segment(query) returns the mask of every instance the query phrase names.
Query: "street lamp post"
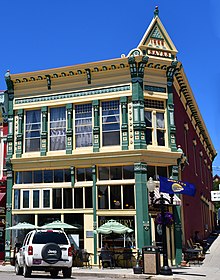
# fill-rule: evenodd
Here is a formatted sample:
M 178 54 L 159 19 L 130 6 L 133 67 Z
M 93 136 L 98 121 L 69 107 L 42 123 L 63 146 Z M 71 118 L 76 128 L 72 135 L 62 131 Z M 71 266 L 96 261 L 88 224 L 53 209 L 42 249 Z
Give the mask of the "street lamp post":
M 163 267 L 161 267 L 160 274 L 165 275 L 171 275 L 173 274 L 171 269 L 168 264 L 167 245 L 166 229 L 165 214 L 165 205 L 167 201 L 169 204 L 173 204 L 173 197 L 171 194 L 170 199 L 170 200 L 166 198 L 161 194 L 159 198 L 155 199 L 155 196 L 154 191 L 156 187 L 156 185 L 152 178 L 150 177 L 147 183 L 148 191 L 149 189 L 150 195 L 151 203 L 160 205 L 161 216 L 162 226 L 162 238 L 163 258 Z

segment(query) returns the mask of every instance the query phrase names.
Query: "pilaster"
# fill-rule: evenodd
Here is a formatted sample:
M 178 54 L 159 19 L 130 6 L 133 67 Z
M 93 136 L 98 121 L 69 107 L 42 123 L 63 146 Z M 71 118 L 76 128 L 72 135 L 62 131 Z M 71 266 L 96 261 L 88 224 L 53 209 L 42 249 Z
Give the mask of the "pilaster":
M 94 115 L 94 119 L 93 136 L 93 152 L 99 152 L 100 144 L 100 127 L 99 104 L 99 100 L 94 100 L 92 103 Z
M 167 89 L 168 93 L 167 108 L 168 133 L 169 145 L 171 149 L 171 151 L 175 151 L 177 150 L 176 143 L 176 129 L 174 121 L 174 112 L 173 93 L 173 79 L 178 61 L 172 61 L 171 66 L 168 67 L 167 70 L 166 74 L 167 78 Z
M 128 98 L 126 97 L 121 97 L 120 100 L 121 105 L 122 119 L 121 131 L 122 145 L 122 150 L 128 150 L 128 118 Z
M 132 86 L 132 93 L 133 113 L 133 117 L 134 139 L 134 148 L 137 149 L 145 149 L 146 147 L 146 143 L 145 134 L 146 126 L 144 116 L 144 103 L 143 88 L 143 84 L 144 70 L 149 57 L 145 56 L 141 58 L 143 59 L 139 62 L 136 62 L 135 58 L 136 57 L 133 56 L 129 57 L 128 62 L 130 66 L 130 70 Z
M 151 241 L 150 230 L 146 231 L 144 225 L 149 222 L 148 200 L 147 181 L 147 166 L 145 163 L 140 162 L 140 163 L 134 163 L 135 181 L 136 203 L 136 214 L 137 236 L 137 248 L 141 249 L 144 246 L 149 246 L 151 245 Z
M 97 235 L 96 231 L 97 227 L 97 216 L 96 214 L 97 210 L 96 206 L 97 207 L 96 199 L 97 195 L 96 186 L 97 177 L 96 170 L 96 165 L 92 166 L 92 170 L 93 184 L 93 222 L 94 238 L 93 237 L 94 245 L 94 264 L 97 264 Z
M 66 105 L 67 115 L 67 123 L 66 140 L 66 154 L 72 154 L 73 146 L 73 118 L 72 120 L 73 112 L 73 108 L 72 104 L 68 104 Z
M 42 156 L 46 156 L 46 155 L 48 148 L 48 109 L 45 105 L 45 107 L 42 107 L 41 111 L 42 117 L 42 124 L 41 141 L 41 149 L 40 147 L 41 153 L 40 151 L 41 155 Z
M 23 123 L 24 111 L 23 109 L 19 109 L 18 112 L 18 132 L 16 138 L 17 145 L 16 148 L 16 158 L 20 158 L 22 156 L 23 150 Z

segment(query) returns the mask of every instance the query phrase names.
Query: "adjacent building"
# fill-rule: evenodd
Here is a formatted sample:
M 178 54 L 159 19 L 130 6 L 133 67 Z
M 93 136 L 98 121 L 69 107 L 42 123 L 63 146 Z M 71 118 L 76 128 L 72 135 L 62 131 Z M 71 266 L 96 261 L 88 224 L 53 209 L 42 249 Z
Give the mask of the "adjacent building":
M 213 210 L 210 198 L 210 191 L 212 184 L 212 162 L 216 153 L 206 128 L 180 61 L 176 59 L 177 50 L 160 20 L 156 8 L 154 17 L 139 44 L 128 54 L 115 59 L 32 72 L 16 74 L 6 73 L 8 102 L 7 171 L 7 205 L 6 220 L 9 226 L 25 220 L 39 226 L 57 219 L 78 226 L 74 233 L 79 236 L 79 246 L 93 253 L 93 262 L 97 264 L 97 253 L 100 246 L 100 237 L 94 230 L 109 219 L 114 219 L 133 229 L 134 233 L 128 237 L 133 247 L 140 248 L 146 245 L 160 244 L 161 238 L 155 219 L 160 210 L 158 205 L 152 205 L 148 197 L 147 182 L 151 176 L 158 186 L 158 176 L 186 180 L 196 185 L 196 197 L 174 196 L 174 204 L 166 204 L 167 211 L 174 214 L 174 224 L 167 229 L 169 259 L 172 264 L 180 263 L 182 256 L 182 245 L 198 228 L 204 232 L 212 228 L 214 222 L 210 219 Z M 14 241 L 10 231 L 6 231 L 6 240 Z M 116 246 L 122 246 L 121 239 L 115 239 Z M 6 246 L 6 258 L 9 258 L 10 246 Z M 154 193 L 159 197 L 158 187 Z

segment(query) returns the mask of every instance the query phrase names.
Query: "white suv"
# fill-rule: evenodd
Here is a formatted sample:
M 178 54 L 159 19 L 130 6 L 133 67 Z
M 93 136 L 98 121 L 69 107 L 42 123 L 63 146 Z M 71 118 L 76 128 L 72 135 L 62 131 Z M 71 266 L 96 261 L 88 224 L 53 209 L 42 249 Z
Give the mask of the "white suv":
M 62 270 L 64 278 L 70 278 L 72 270 L 72 248 L 69 240 L 67 236 L 64 231 L 60 230 L 33 230 L 27 234 L 25 238 L 22 246 L 16 255 L 15 260 L 15 271 L 17 275 L 24 275 L 24 277 L 31 277 L 32 270 L 41 271 L 49 271 L 52 277 L 56 277 L 61 269 Z

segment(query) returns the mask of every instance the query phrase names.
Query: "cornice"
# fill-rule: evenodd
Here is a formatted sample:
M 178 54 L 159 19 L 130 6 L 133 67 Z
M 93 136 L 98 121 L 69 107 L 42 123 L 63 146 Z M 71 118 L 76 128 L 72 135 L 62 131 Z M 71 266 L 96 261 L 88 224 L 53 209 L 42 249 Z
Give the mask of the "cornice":
M 195 121 L 195 127 L 196 131 L 198 128 L 198 135 L 204 147 L 206 146 L 206 147 L 209 151 L 213 161 L 217 154 L 213 144 L 210 137 L 207 129 L 197 104 L 191 88 L 187 79 L 186 75 L 182 66 L 180 66 L 175 74 L 176 81 L 179 87 L 179 92 L 180 98 L 183 94 L 185 101 L 185 108 L 187 112 L 189 108 L 189 110 L 191 114 L 190 119 Z M 183 101 L 181 97 L 182 103 Z

